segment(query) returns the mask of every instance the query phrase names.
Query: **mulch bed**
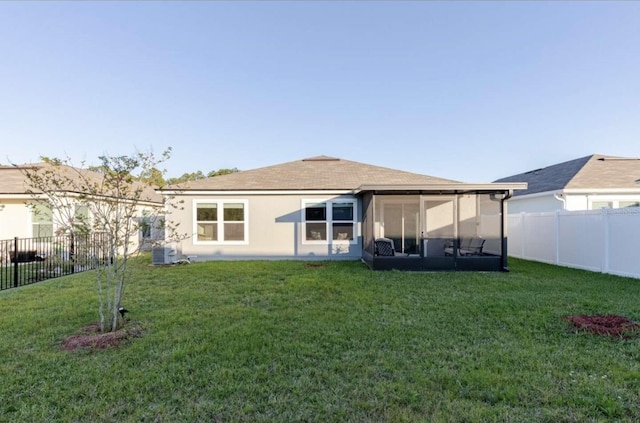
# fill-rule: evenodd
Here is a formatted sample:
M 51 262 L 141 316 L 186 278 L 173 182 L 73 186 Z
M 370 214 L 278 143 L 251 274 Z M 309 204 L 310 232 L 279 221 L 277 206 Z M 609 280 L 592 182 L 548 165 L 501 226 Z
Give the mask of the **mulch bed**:
M 108 347 L 115 347 L 132 338 L 137 338 L 142 336 L 142 330 L 136 326 L 126 326 L 115 331 L 103 333 L 100 330 L 99 323 L 95 323 L 81 328 L 82 334 L 71 335 L 62 342 L 61 347 L 64 351 L 72 352 L 79 349 L 95 351 L 104 349 Z
M 617 315 L 569 315 L 564 318 L 577 329 L 582 330 L 599 335 L 625 338 L 629 338 L 640 333 L 640 324 L 637 323 L 626 317 Z

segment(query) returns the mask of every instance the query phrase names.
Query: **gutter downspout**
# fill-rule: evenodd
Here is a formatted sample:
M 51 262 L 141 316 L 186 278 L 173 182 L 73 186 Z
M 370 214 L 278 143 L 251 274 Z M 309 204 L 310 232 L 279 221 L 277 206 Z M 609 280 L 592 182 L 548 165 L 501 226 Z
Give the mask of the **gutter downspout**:
M 562 209 L 562 210 L 566 210 L 566 201 L 565 194 L 561 193 L 555 193 L 554 196 L 555 199 L 561 202 L 563 206 Z

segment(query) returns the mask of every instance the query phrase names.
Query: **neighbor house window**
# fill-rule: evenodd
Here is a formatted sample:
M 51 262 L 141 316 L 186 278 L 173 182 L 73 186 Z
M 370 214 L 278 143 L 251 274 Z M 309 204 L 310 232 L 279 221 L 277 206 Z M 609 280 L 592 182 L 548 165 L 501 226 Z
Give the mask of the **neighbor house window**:
M 611 209 L 634 207 L 640 207 L 640 201 L 628 200 L 627 201 L 617 200 L 604 201 L 598 200 L 600 201 L 591 201 L 591 209 L 594 210 L 605 208 L 613 208 Z
M 196 235 L 195 242 L 236 244 L 246 244 L 248 240 L 247 200 L 208 200 L 194 202 Z
M 74 225 L 75 229 L 86 230 L 88 231 L 90 223 L 89 216 L 89 208 L 87 205 L 77 204 L 76 203 L 74 211 Z
M 592 204 L 592 210 L 596 210 L 606 208 L 613 208 L 613 202 L 611 201 L 593 201 Z
M 640 202 L 636 201 L 620 201 L 619 204 L 619 208 L 638 207 L 640 207 Z
M 150 240 L 152 237 L 152 227 L 153 219 L 150 211 L 144 210 L 142 215 L 139 219 L 139 236 L 140 240 Z
M 53 236 L 53 220 L 51 207 L 48 204 L 37 203 L 32 206 L 32 237 L 36 238 Z
M 355 242 L 356 208 L 356 202 L 351 200 L 333 200 L 329 201 L 303 200 L 303 216 L 304 236 L 303 241 L 311 243 L 315 242 L 324 243 L 339 241 L 350 242 Z

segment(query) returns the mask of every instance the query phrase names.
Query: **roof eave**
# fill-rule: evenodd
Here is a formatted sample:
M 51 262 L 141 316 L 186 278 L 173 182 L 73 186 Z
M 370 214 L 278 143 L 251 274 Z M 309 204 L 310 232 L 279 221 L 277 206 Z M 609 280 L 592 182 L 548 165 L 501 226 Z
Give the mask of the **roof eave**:
M 640 194 L 640 187 L 634 188 L 628 187 L 630 188 L 566 188 L 562 191 L 567 194 L 626 194 L 624 193 L 633 194 Z
M 174 189 L 159 189 L 155 191 L 161 195 L 167 196 L 190 195 L 280 195 L 303 194 L 321 194 L 319 195 L 334 194 L 340 195 L 349 194 L 353 194 L 354 190 L 352 189 L 184 189 L 180 190 Z
M 402 192 L 427 192 L 450 193 L 481 192 L 496 192 L 500 191 L 507 192 L 512 192 L 515 190 L 527 190 L 527 183 L 517 182 L 519 183 L 482 183 L 478 184 L 468 183 L 455 183 L 407 185 L 362 185 L 353 192 L 357 195 L 369 191 Z

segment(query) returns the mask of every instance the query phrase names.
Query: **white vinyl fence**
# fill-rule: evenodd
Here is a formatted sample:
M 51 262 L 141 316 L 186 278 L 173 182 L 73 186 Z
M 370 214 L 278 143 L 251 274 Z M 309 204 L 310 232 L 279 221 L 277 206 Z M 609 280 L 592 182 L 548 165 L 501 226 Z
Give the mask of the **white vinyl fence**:
M 509 256 L 587 270 L 631 277 L 640 278 L 640 207 L 618 209 L 607 209 L 584 211 L 563 211 L 540 213 L 530 213 L 512 214 L 508 216 L 508 252 Z

